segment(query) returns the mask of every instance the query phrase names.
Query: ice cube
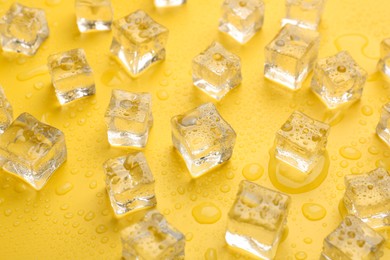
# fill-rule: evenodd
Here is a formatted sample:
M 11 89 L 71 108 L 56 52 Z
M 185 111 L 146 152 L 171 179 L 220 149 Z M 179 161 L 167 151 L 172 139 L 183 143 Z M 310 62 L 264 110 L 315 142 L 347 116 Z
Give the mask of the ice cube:
M 386 143 L 390 146 L 390 102 L 389 102 L 382 107 L 381 115 L 380 119 L 376 128 L 376 132 L 379 137 Z
M 178 6 L 186 3 L 186 0 L 154 0 L 154 3 L 156 7 L 167 7 Z
M 363 259 L 372 260 L 379 259 L 383 254 L 382 250 L 385 242 L 383 237 L 358 218 L 353 216 L 346 216 L 339 226 L 324 239 L 322 255 L 321 254 L 322 259 L 331 260 L 335 259 L 346 260 Z
M 367 72 L 355 62 L 348 52 L 342 51 L 333 56 L 318 60 L 314 69 L 314 73 L 311 84 L 311 87 L 314 93 L 330 108 L 335 108 L 344 104 L 353 102 L 360 99 L 367 76 Z
M 23 113 L 16 118 L 0 137 L 0 165 L 3 170 L 13 173 L 21 177 L 39 191 L 44 186 L 52 174 L 67 158 L 67 153 L 64 134 L 59 130 L 49 125 L 40 122 L 31 115 L 27 113 Z
M 77 99 L 95 94 L 95 84 L 92 70 L 86 59 L 85 51 L 82 49 L 73 49 L 71 50 L 51 55 L 48 58 L 48 66 L 57 98 L 61 104 L 64 104 L 73 101 Z
M 13 110 L 11 105 L 7 99 L 4 92 L 3 88 L 0 85 L 0 134 L 4 132 L 7 127 L 11 124 L 13 117 Z
M 319 46 L 320 37 L 318 32 L 292 25 L 286 24 L 277 35 L 265 48 L 265 55 L 264 76 L 269 79 L 287 87 L 293 90 L 299 89 L 310 71 L 311 71 L 317 58 Z
M 346 188 L 343 200 L 348 213 L 357 217 L 358 217 L 373 228 L 379 228 L 387 226 L 390 226 L 390 174 L 383 168 L 378 168 L 368 173 L 356 175 L 349 175 L 345 176 L 345 184 Z
M 290 205 L 290 197 L 284 194 L 261 186 L 249 181 L 244 180 L 240 182 L 239 190 L 234 203 L 228 214 L 228 224 L 225 236 L 226 241 L 231 247 L 240 249 L 262 259 L 274 259 L 282 233 L 287 221 L 288 210 Z
M 3 51 L 20 53 L 31 56 L 35 54 L 38 49 L 43 42 L 49 35 L 49 29 L 46 18 L 45 13 L 42 9 L 28 7 L 15 2 L 0 20 L 0 41 Z
M 320 22 L 323 11 L 325 4 L 325 0 L 286 0 L 286 17 L 282 21 L 282 27 L 286 24 L 291 24 L 299 26 L 305 28 L 309 29 L 316 30 Z
M 110 102 L 105 114 L 105 119 L 108 129 L 108 140 L 111 145 L 118 146 L 145 147 L 148 139 L 149 131 L 153 124 L 151 93 L 136 93 L 117 89 L 113 89 Z
M 139 10 L 113 22 L 113 38 L 110 51 L 116 56 L 119 61 L 133 77 L 137 76 L 156 62 L 164 60 L 166 52 L 165 47 L 168 37 L 168 29 L 153 20 L 148 14 L 141 10 Z
M 213 42 L 208 48 L 193 59 L 192 66 L 192 74 L 194 85 L 215 99 L 220 100 L 232 89 L 241 83 L 242 78 L 241 75 L 241 69 L 240 58 L 234 54 L 229 52 L 218 42 Z
M 219 31 L 226 33 L 240 43 L 243 44 L 249 41 L 255 34 L 258 31 L 262 28 L 264 19 L 264 4 L 262 0 L 225 0 L 222 5 L 222 16 L 219 22 Z
M 319 159 L 324 153 L 326 148 L 327 138 L 330 128 L 328 124 L 312 119 L 303 113 L 295 110 L 288 119 L 277 132 L 275 140 L 275 157 L 296 168 L 303 172 L 309 173 L 316 165 Z
M 77 25 L 80 32 L 97 31 L 102 31 L 111 30 L 111 26 L 113 18 L 113 12 L 111 4 L 111 0 L 76 0 L 75 5 L 75 9 L 77 21 Z
M 390 77 L 390 38 L 383 39 L 380 45 L 380 59 L 378 63 L 378 70 L 388 77 Z
M 107 160 L 103 165 L 106 176 L 106 187 L 114 212 L 118 215 L 122 215 L 131 212 L 152 207 L 156 205 L 156 200 L 154 190 L 154 179 L 143 152 L 137 152 L 135 153 L 131 153 L 127 155 L 114 158 Z
M 121 233 L 123 250 L 122 251 L 123 257 L 127 260 L 139 259 L 158 260 L 162 259 L 169 260 L 184 260 L 185 250 L 185 238 L 183 234 L 168 223 L 164 216 L 156 210 L 152 210 L 147 212 L 144 218 L 139 222 L 135 223 L 124 229 Z
M 171 120 L 173 145 L 179 152 L 183 158 L 192 177 L 195 178 L 200 176 L 230 159 L 232 155 L 234 145 L 236 137 L 236 133 L 228 123 L 221 117 L 216 108 L 212 103 L 206 103 L 181 115 L 174 116 Z

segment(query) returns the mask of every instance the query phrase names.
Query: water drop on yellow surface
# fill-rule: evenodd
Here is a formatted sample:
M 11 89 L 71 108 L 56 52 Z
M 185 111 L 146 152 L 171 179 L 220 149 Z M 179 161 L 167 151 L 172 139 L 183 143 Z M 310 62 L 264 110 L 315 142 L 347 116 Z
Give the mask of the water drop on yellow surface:
M 58 187 L 57 186 L 56 193 L 58 195 L 64 195 L 73 189 L 73 185 L 70 183 L 66 183 L 62 185 Z
M 205 253 L 204 255 L 204 259 L 207 260 L 216 260 L 218 259 L 217 254 L 217 250 L 214 248 L 208 248 Z
M 326 213 L 326 209 L 322 206 L 318 204 L 312 203 L 304 203 L 302 207 L 302 212 L 305 217 L 310 220 L 314 221 L 319 220 L 325 217 Z
M 92 181 L 89 185 L 90 189 L 95 189 L 97 186 L 97 182 L 96 181 Z
M 19 184 L 15 185 L 14 189 L 17 193 L 21 193 L 25 191 L 27 187 L 26 186 L 24 183 L 17 183 Z
M 169 93 L 167 91 L 163 90 L 159 90 L 157 93 L 157 97 L 161 100 L 167 100 L 169 97 Z
M 34 84 L 34 88 L 38 90 L 39 90 L 43 88 L 44 84 L 43 82 L 37 82 Z
M 305 237 L 303 241 L 305 242 L 303 243 L 310 244 L 314 241 L 309 237 L 306 237 L 306 239 Z
M 55 6 L 60 4 L 61 2 L 61 0 L 46 0 L 45 3 L 49 6 Z
M 223 184 L 222 186 L 221 184 L 220 190 L 221 192 L 226 193 L 230 191 L 231 189 L 229 185 L 225 184 Z
M 375 155 L 379 154 L 379 149 L 378 148 L 374 146 L 370 146 L 368 149 L 368 151 L 370 154 Z
M 193 216 L 196 221 L 201 224 L 209 224 L 216 223 L 221 217 L 221 210 L 214 204 L 210 202 L 202 202 L 193 208 L 192 213 Z
M 264 171 L 263 167 L 261 165 L 254 163 L 253 163 L 245 166 L 242 171 L 243 176 L 248 180 L 253 181 L 257 180 L 258 179 L 263 175 Z
M 190 233 L 186 233 L 185 236 L 185 240 L 187 241 L 191 241 L 192 240 L 194 235 L 192 234 L 194 233 L 188 232 Z
M 101 224 L 102 225 L 97 226 L 96 231 L 98 234 L 101 234 L 106 232 L 107 231 L 107 227 L 105 225 Z
M 295 254 L 295 258 L 298 260 L 302 260 L 307 259 L 307 255 L 306 252 L 300 251 Z
M 373 114 L 373 110 L 371 106 L 366 105 L 362 107 L 361 110 L 362 114 L 366 116 L 371 116 Z
M 345 147 L 341 147 L 339 151 L 342 156 L 347 159 L 356 160 L 360 159 L 361 157 L 361 152 L 355 148 L 350 146 L 343 146 Z
M 10 209 L 5 209 L 4 212 L 5 217 L 6 216 L 10 216 L 12 214 L 12 210 Z
M 84 216 L 84 220 L 86 221 L 90 221 L 95 218 L 95 213 L 94 213 L 90 211 L 91 212 L 89 212 Z

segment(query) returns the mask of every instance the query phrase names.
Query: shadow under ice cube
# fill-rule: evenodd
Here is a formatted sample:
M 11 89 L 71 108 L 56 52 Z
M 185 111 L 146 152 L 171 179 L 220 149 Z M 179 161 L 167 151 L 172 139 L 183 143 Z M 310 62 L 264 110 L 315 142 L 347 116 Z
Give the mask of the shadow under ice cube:
M 309 29 L 316 30 L 320 22 L 326 0 L 286 0 L 286 17 L 282 21 L 282 27 L 286 24 L 291 24 L 299 26 L 305 28 Z
M 75 10 L 77 21 L 77 25 L 80 32 L 97 31 L 104 31 L 111 30 L 111 26 L 113 18 L 113 12 L 111 4 L 111 0 L 76 0 L 75 5 Z
M 44 124 L 36 119 L 28 113 L 23 113 L 17 118 L 11 124 L 0 137 L 0 165 L 3 170 L 16 174 L 34 187 L 39 190 L 44 186 L 52 174 L 67 158 L 67 153 L 64 134 L 59 130 L 49 125 Z

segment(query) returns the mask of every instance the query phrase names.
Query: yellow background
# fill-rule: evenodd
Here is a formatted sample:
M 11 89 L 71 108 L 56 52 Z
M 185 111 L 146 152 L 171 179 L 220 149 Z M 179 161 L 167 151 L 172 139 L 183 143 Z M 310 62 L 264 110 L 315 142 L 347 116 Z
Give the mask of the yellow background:
M 130 215 L 119 220 L 115 217 L 106 194 L 102 163 L 109 158 L 122 155 L 131 150 L 109 147 L 103 115 L 109 101 L 111 90 L 117 88 L 138 92 L 147 91 L 152 93 L 154 122 L 147 147 L 144 151 L 156 181 L 157 207 L 171 223 L 186 235 L 186 259 L 204 259 L 205 252 L 215 248 L 219 260 L 240 257 L 226 248 L 224 237 L 228 211 L 236 194 L 239 181 L 243 179 L 242 170 L 247 164 L 258 163 L 264 168 L 264 173 L 257 183 L 274 189 L 268 177 L 269 150 L 273 144 L 275 132 L 296 108 L 317 119 L 333 122 L 327 148 L 330 160 L 329 175 L 319 187 L 309 192 L 292 195 L 292 205 L 288 219 L 288 235 L 278 248 L 277 259 L 318 259 L 324 237 L 336 227 L 341 220 L 338 205 L 344 191 L 343 175 L 369 171 L 380 165 L 389 167 L 390 150 L 375 134 L 375 127 L 379 119 L 380 107 L 390 99 L 390 88 L 376 71 L 380 40 L 390 35 L 389 0 L 328 0 L 319 31 L 322 36 L 319 57 L 331 56 L 340 50 L 348 50 L 357 61 L 370 75 L 361 100 L 341 113 L 330 113 L 309 88 L 310 80 L 306 81 L 302 89 L 294 93 L 263 79 L 264 47 L 278 31 L 285 11 L 283 0 L 266 0 L 265 24 L 261 31 L 249 42 L 243 46 L 217 30 L 221 1 L 191 0 L 184 6 L 165 10 L 153 8 L 152 0 L 113 1 L 115 19 L 141 8 L 170 30 L 166 60 L 150 69 L 138 79 L 132 79 L 110 56 L 109 48 L 112 38 L 111 32 L 80 34 L 77 29 L 72 1 L 60 0 L 21 1 L 21 4 L 45 8 L 50 28 L 50 37 L 43 44 L 34 57 L 16 57 L 0 53 L 0 82 L 14 108 L 14 117 L 25 111 L 65 132 L 68 150 L 68 160 L 52 177 L 44 188 L 38 192 L 10 174 L 0 172 L 0 259 L 119 259 L 121 254 L 120 230 L 138 218 L 140 214 Z M 172 147 L 170 132 L 170 118 L 206 102 L 215 102 L 191 85 L 191 59 L 215 40 L 221 41 L 227 49 L 242 57 L 243 84 L 227 95 L 217 106 L 221 114 L 232 126 L 238 134 L 233 157 L 228 163 L 196 180 L 192 180 L 182 160 Z M 97 95 L 61 107 L 56 98 L 45 66 L 48 55 L 74 48 L 84 48 L 95 75 Z M 222 211 L 222 217 L 214 224 L 200 224 L 192 217 L 192 208 L 204 202 L 211 202 Z M 326 217 L 317 221 L 309 221 L 302 213 L 302 204 L 310 202 L 318 203 L 326 209 Z M 358 152 L 349 159 L 342 156 L 339 150 L 344 147 L 354 147 Z M 4 14 L 13 1 L 0 0 L 0 15 Z M 389 240 L 385 254 L 389 257 Z

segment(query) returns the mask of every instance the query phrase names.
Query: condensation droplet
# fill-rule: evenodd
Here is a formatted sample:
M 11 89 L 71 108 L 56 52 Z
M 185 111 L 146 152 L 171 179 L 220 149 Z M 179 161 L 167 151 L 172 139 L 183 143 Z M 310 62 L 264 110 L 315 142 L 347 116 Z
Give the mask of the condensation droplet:
M 373 113 L 373 108 L 370 106 L 366 105 L 362 107 L 361 110 L 362 114 L 366 116 L 371 116 Z
M 216 260 L 218 259 L 217 254 L 217 250 L 214 248 L 208 248 L 205 253 L 204 255 L 205 259 L 206 260 Z
M 221 217 L 221 211 L 216 205 L 211 202 L 202 202 L 193 208 L 192 213 L 193 216 L 196 221 L 201 224 L 209 224 L 216 223 Z
M 62 185 L 58 187 L 57 186 L 56 193 L 58 195 L 64 195 L 66 194 L 73 189 L 73 185 L 70 183 L 66 183 Z
M 169 97 L 169 93 L 167 91 L 163 90 L 159 90 L 158 92 L 157 90 L 157 97 L 161 100 L 167 100 Z
M 95 217 L 95 213 L 90 211 L 91 212 L 89 212 L 84 216 L 84 220 L 86 221 L 90 221 L 94 219 Z
M 306 252 L 300 251 L 295 254 L 295 258 L 298 260 L 302 260 L 307 259 L 307 255 Z
M 312 203 L 304 203 L 302 207 L 302 212 L 303 214 L 308 220 L 315 221 L 319 220 L 325 217 L 326 213 L 326 209 L 322 206 L 318 204 Z
M 107 232 L 107 227 L 105 225 L 101 224 L 102 225 L 98 225 L 96 228 L 96 233 L 101 234 Z
M 262 176 L 264 172 L 264 168 L 260 165 L 255 163 L 253 163 L 245 166 L 242 171 L 243 176 L 248 180 L 253 181 L 257 180 L 258 179 Z
M 345 147 L 341 147 L 339 151 L 341 156 L 342 156 L 347 159 L 356 160 L 360 159 L 362 154 L 361 153 L 360 151 L 353 147 L 349 146 L 343 146 Z

